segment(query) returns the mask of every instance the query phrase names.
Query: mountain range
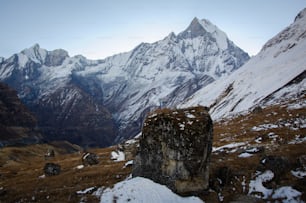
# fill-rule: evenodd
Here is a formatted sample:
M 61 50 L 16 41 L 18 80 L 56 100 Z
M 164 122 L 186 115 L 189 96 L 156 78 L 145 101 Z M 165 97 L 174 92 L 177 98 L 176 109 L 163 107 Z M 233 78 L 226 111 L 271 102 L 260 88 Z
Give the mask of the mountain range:
M 2 59 L 0 66 L 0 80 L 16 89 L 20 98 L 35 115 L 38 121 L 38 125 L 47 140 L 66 140 L 86 147 L 101 146 L 108 146 L 134 136 L 139 133 L 144 118 L 149 111 L 161 107 L 174 107 L 182 102 L 193 93 L 214 81 L 229 75 L 243 65 L 250 57 L 242 50 L 229 40 L 225 33 L 207 20 L 201 20 L 194 18 L 191 23 L 185 30 L 178 34 L 171 33 L 162 40 L 152 43 L 142 43 L 131 51 L 112 56 L 102 60 L 89 60 L 82 56 L 69 57 L 68 53 L 61 49 L 50 51 L 43 49 L 37 44 L 14 55 L 7 59 Z
M 14 55 L 7 59 L 1 58 L 0 63 L 0 80 L 16 89 L 19 97 L 34 114 L 38 121 L 38 126 L 45 136 L 45 140 L 66 140 L 86 147 L 107 146 L 135 136 L 140 132 L 145 115 L 154 109 L 163 107 L 176 108 L 200 105 L 208 106 L 213 119 L 216 120 L 250 111 L 257 107 L 286 103 L 305 107 L 305 79 L 306 61 L 305 57 L 306 43 L 306 9 L 298 14 L 293 23 L 267 42 L 256 56 L 251 58 L 242 50 L 229 40 L 224 32 L 207 20 L 194 18 L 191 23 L 185 30 L 178 34 L 171 33 L 163 39 L 154 43 L 142 43 L 129 52 L 119 54 L 100 60 L 89 60 L 80 55 L 70 57 L 66 51 L 61 49 L 50 51 L 43 49 L 37 44 Z

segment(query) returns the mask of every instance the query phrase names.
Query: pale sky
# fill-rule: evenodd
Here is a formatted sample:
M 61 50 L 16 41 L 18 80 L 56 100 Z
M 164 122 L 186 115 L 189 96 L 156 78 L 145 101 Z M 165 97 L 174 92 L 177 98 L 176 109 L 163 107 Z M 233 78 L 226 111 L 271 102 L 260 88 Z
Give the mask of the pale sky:
M 147 42 L 151 43 L 162 39 L 172 32 L 176 34 L 186 29 L 194 17 L 201 19 L 207 19 L 224 31 L 233 42 L 251 55 L 258 53 L 265 42 L 292 23 L 299 11 L 306 7 L 306 0 L 187 0 L 59 0 L 0 0 L 0 56 L 7 58 L 16 53 L 37 43 L 43 48 L 50 50 L 61 48 L 67 50 L 70 56 L 80 54 L 90 59 L 100 59 L 123 52 L 129 51 L 142 42 Z

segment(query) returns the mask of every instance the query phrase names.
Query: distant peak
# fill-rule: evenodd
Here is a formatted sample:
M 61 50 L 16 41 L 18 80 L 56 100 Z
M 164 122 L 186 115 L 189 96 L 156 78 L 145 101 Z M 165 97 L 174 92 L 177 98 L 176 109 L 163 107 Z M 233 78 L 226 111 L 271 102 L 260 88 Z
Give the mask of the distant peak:
M 196 17 L 194 17 L 191 23 L 191 24 L 198 23 L 199 23 L 199 19 Z
M 172 32 L 166 37 L 170 39 L 175 39 L 176 37 L 175 33 L 173 32 Z
M 39 49 L 40 47 L 41 46 L 37 43 L 35 43 L 31 48 L 35 49 Z
M 179 34 L 180 37 L 187 38 L 194 38 L 196 37 L 205 35 L 207 32 L 201 24 L 198 18 L 195 17 L 187 28 L 186 30 Z

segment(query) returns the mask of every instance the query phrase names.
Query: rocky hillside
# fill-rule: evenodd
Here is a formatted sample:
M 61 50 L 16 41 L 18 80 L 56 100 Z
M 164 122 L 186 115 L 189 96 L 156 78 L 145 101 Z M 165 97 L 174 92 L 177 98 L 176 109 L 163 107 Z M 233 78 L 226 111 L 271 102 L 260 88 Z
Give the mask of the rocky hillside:
M 19 96 L 25 103 L 37 116 L 39 125 L 43 129 L 49 140 L 58 139 L 65 139 L 84 146 L 95 144 L 102 146 L 108 145 L 113 142 L 118 142 L 123 139 L 134 136 L 139 132 L 146 113 L 160 106 L 175 106 L 201 88 L 223 76 L 228 75 L 246 62 L 250 57 L 228 39 L 225 33 L 208 21 L 195 18 L 185 30 L 177 35 L 172 33 L 163 39 L 152 44 L 146 43 L 141 44 L 131 51 L 109 57 L 103 60 L 88 60 L 81 56 L 69 57 L 67 51 L 61 50 L 47 51 L 36 45 L 2 61 L 0 65 L 0 80 L 15 88 Z M 90 128 L 90 132 L 83 133 L 87 124 Z M 78 115 L 83 112 L 82 117 Z M 85 138 L 90 134 L 90 138 Z
M 40 133 L 35 129 L 37 125 L 37 121 L 30 111 L 25 107 L 17 96 L 17 92 L 6 85 L 0 82 L 0 147 L 12 144 L 31 144 L 36 143 L 40 141 L 41 137 Z

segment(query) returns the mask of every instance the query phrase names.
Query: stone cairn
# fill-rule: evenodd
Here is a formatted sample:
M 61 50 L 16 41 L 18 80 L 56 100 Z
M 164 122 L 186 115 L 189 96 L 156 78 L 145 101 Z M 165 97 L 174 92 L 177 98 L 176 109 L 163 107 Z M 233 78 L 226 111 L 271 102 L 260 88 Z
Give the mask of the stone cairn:
M 196 194 L 208 189 L 209 179 L 209 161 L 212 148 L 213 130 L 213 124 L 210 116 L 208 112 L 208 108 L 199 106 L 185 109 L 174 110 L 162 109 L 157 110 L 149 115 L 145 120 L 140 141 L 139 149 L 134 163 L 132 176 L 139 176 L 151 179 L 156 182 L 165 185 L 173 191 L 179 194 Z

